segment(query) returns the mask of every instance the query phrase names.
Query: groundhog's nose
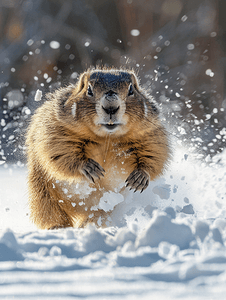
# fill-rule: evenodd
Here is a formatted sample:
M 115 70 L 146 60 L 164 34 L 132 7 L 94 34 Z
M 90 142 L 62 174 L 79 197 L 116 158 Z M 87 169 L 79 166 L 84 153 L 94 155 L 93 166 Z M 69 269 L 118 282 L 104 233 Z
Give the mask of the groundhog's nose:
M 117 95 L 118 94 L 111 90 L 109 90 L 101 100 L 102 108 L 110 117 L 110 119 L 112 115 L 116 114 L 120 107 L 120 103 L 119 99 Z
M 114 101 L 118 99 L 117 94 L 113 91 L 111 90 L 106 93 L 104 94 L 106 95 L 105 98 L 109 101 Z

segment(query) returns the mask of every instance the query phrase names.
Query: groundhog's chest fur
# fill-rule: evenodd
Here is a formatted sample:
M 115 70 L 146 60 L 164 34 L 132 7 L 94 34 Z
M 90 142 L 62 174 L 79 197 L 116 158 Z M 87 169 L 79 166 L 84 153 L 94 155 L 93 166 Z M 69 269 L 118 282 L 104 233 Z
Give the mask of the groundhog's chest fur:
M 112 70 L 95 70 L 84 72 L 81 76 L 76 86 L 72 85 L 47 95 L 47 101 L 37 111 L 33 117 L 27 134 L 28 162 L 29 174 L 28 178 L 29 198 L 31 217 L 38 227 L 46 229 L 73 226 L 83 227 L 88 223 L 93 222 L 104 225 L 109 213 L 96 209 L 101 198 L 107 191 L 122 192 L 128 187 L 137 191 L 142 191 L 147 188 L 149 181 L 154 179 L 162 173 L 169 158 L 169 150 L 167 134 L 160 122 L 158 115 L 158 108 L 152 97 L 148 95 L 140 87 L 136 75 L 131 71 Z
M 104 142 L 100 144 L 95 147 L 95 146 L 88 147 L 87 151 L 93 159 L 99 163 L 104 168 L 105 172 L 105 176 L 100 179 L 103 184 L 107 184 L 111 187 L 118 188 L 118 182 L 125 182 L 125 181 L 134 168 L 129 164 L 130 156 L 129 150 L 124 147 L 120 146 L 120 143 L 114 142 L 109 145 L 109 139 L 107 138 Z M 114 182 L 117 182 L 115 185 Z

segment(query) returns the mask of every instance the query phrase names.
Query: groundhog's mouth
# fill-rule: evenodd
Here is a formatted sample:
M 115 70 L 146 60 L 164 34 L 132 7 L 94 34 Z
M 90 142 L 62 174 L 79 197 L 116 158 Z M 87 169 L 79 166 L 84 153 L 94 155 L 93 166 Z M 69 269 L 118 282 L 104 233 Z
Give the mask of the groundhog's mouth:
M 109 130 L 112 130 L 119 126 L 121 124 L 103 124 L 103 126 Z

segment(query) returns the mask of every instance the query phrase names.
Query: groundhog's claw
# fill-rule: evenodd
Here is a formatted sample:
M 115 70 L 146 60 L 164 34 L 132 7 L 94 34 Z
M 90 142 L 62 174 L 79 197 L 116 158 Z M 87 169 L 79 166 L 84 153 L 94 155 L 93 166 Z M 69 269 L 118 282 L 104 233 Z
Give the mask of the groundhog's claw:
M 139 190 L 141 191 L 141 193 L 148 187 L 149 181 L 149 176 L 146 171 L 145 171 L 141 169 L 135 169 L 129 176 L 126 180 L 126 187 L 130 186 L 131 187 L 130 190 L 133 189 L 134 189 L 134 193 L 135 192 Z
M 91 159 L 88 159 L 86 163 L 83 165 L 82 172 L 86 177 L 94 183 L 94 178 L 96 178 L 100 179 L 100 176 L 104 177 L 104 174 L 103 174 L 105 171 L 97 162 Z

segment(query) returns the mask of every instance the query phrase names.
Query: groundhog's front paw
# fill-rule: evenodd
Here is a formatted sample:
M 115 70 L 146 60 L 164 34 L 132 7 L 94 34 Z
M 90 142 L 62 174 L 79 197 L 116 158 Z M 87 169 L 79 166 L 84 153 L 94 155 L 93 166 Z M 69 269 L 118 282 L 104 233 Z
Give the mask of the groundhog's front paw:
M 148 187 L 149 181 L 149 176 L 147 172 L 141 169 L 135 169 L 129 176 L 126 180 L 127 184 L 126 183 L 126 187 L 132 187 L 129 189 L 135 189 L 134 192 L 138 191 L 139 189 L 141 192 L 141 193 Z
M 96 178 L 100 179 L 100 176 L 104 177 L 104 174 L 103 174 L 105 171 L 97 162 L 89 158 L 85 164 L 83 165 L 82 169 L 82 173 L 90 180 L 94 183 L 94 178 Z

